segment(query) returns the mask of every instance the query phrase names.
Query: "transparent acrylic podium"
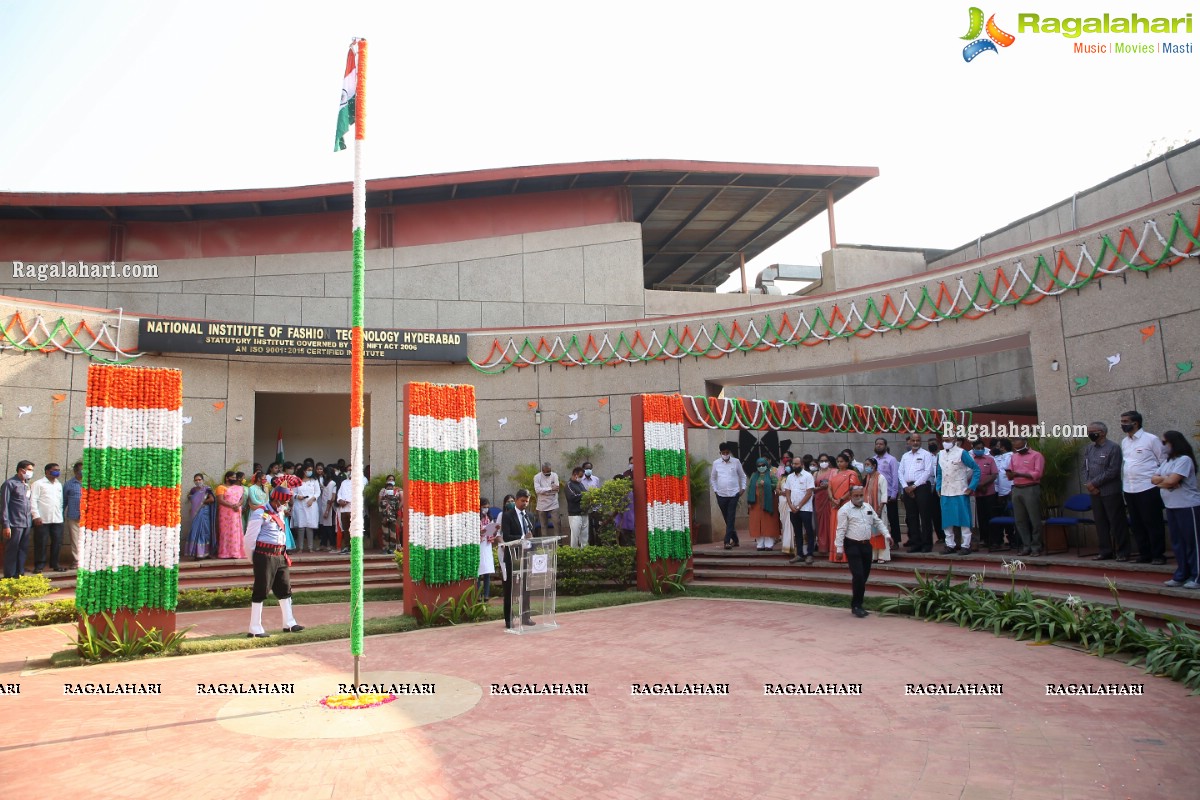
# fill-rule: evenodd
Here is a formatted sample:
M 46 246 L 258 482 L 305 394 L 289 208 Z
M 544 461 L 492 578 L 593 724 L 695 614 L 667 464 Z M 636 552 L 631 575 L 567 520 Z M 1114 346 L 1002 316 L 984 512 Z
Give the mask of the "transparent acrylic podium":
M 556 629 L 559 625 L 555 622 L 557 554 L 559 540 L 566 537 L 551 537 L 529 538 L 501 543 L 500 547 L 509 549 L 514 573 L 512 587 L 512 627 L 505 632 L 517 634 L 524 634 Z M 523 622 L 527 615 L 531 615 L 533 624 L 528 626 Z

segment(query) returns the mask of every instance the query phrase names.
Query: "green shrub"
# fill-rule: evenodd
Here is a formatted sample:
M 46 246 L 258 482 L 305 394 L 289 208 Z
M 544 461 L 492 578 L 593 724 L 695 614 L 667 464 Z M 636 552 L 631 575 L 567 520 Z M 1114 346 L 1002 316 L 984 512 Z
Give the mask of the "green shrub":
M 30 613 L 22 617 L 18 622 L 24 626 L 41 626 L 74 622 L 79 616 L 73 599 L 66 599 L 47 602 L 35 602 L 30 604 L 29 609 Z
M 616 545 L 618 540 L 617 530 L 613 517 L 624 512 L 629 508 L 628 496 L 632 486 L 631 478 L 611 479 L 599 487 L 585 491 L 580 499 L 581 509 L 589 513 L 595 513 L 599 521 L 599 530 L 595 533 L 602 545 Z
M 195 589 L 181 590 L 178 597 L 177 612 L 198 611 L 221 608 L 246 608 L 251 604 L 252 589 L 247 587 L 236 587 L 232 588 L 211 590 L 203 589 Z
M 557 593 L 561 595 L 581 595 L 605 589 L 623 589 L 636 584 L 636 548 L 613 546 L 588 546 L 581 548 L 559 548 L 557 552 Z
M 154 626 L 148 630 L 138 622 L 136 627 L 139 632 L 130 631 L 128 621 L 118 628 L 113 617 L 106 613 L 101 613 L 105 623 L 103 630 L 94 625 L 90 618 L 84 619 L 84 630 L 76 637 L 67 634 L 68 640 L 74 645 L 78 654 L 85 662 L 106 659 L 122 660 L 149 656 L 169 654 L 178 651 L 191 627 L 167 635 Z
M 6 623 L 25 607 L 25 601 L 44 596 L 50 592 L 50 580 L 45 575 L 25 575 L 20 577 L 0 579 L 0 624 Z

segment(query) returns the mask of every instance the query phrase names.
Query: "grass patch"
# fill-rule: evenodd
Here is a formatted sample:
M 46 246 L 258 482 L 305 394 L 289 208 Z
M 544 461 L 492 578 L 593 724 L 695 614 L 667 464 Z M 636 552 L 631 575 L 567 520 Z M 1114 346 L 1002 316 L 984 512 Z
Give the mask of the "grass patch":
M 777 589 L 766 587 L 701 586 L 689 583 L 686 596 L 691 597 L 775 601 L 835 608 L 850 608 L 850 595 Z M 864 608 L 878 610 L 887 598 L 867 596 L 864 600 Z

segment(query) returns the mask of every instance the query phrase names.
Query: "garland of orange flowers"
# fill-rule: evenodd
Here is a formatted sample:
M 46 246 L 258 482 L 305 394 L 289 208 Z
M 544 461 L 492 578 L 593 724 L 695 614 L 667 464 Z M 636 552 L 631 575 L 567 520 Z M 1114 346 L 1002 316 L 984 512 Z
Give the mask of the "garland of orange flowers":
M 319 701 L 322 706 L 332 710 L 358 710 L 376 707 L 390 703 L 399 698 L 393 693 L 369 693 L 367 694 L 340 694 L 326 696 Z
M 412 383 L 409 389 L 405 439 L 408 444 L 407 482 L 407 505 L 409 540 L 408 569 L 413 580 L 433 585 L 440 585 L 476 577 L 479 565 L 479 482 L 478 435 L 474 386 Z
M 182 438 L 182 372 L 174 370 L 92 364 L 88 369 L 81 507 L 81 544 L 75 603 L 86 615 L 121 609 L 155 608 L 173 611 L 177 604 L 178 580 Z

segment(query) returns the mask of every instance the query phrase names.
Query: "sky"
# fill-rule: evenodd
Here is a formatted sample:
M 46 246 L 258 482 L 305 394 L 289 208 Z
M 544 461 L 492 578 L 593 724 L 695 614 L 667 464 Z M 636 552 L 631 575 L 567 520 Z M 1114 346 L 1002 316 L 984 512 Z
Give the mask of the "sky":
M 942 248 L 959 246 L 1200 136 L 1200 106 L 1191 101 L 1200 67 L 1200 7 L 1180 0 L 1024 0 L 979 6 L 1014 42 L 964 61 L 971 4 L 936 0 L 911 5 L 871 0 L 834 4 L 748 0 L 738 3 L 607 0 L 603 3 L 525 2 L 390 3 L 238 2 L 173 3 L 0 0 L 0 107 L 9 111 L 0 127 L 0 191 L 106 192 L 232 189 L 333 183 L 352 178 L 352 155 L 332 152 L 333 134 L 347 46 L 354 35 L 369 39 L 366 173 L 370 179 L 521 165 L 646 158 L 878 167 L 880 175 L 836 205 L 837 239 L 843 243 Z M 1018 14 L 1050 18 L 1127 16 L 1135 11 L 1142 17 L 1196 17 L 1187 34 L 1088 34 L 1072 39 L 1055 32 L 1020 30 Z M 829 242 L 823 215 L 750 262 L 751 275 L 771 264 L 816 264 Z M 1191 44 L 1192 54 L 1074 53 L 1073 44 L 1161 44 Z

